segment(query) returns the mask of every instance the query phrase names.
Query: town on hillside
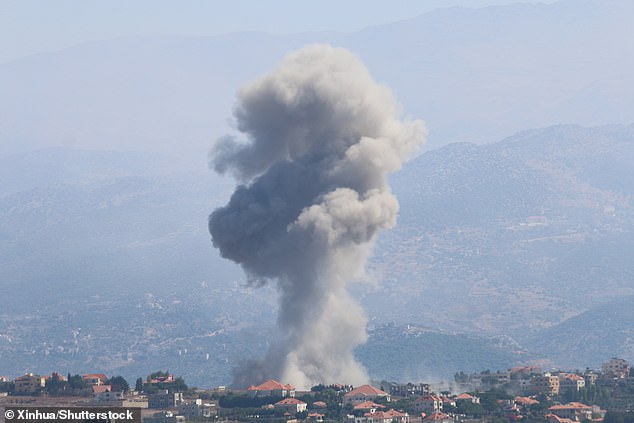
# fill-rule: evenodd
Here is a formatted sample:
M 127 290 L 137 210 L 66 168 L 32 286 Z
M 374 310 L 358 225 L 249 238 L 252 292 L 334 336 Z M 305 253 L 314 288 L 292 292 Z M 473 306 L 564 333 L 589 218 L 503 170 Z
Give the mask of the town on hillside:
M 147 423 L 183 423 L 188 421 L 294 423 L 309 422 L 385 423 L 532 422 L 565 423 L 581 422 L 634 423 L 634 369 L 625 359 L 611 358 L 598 369 L 586 369 L 582 371 L 545 371 L 535 366 L 516 367 L 502 371 L 484 371 L 474 374 L 456 373 L 453 381 L 439 385 L 451 387 L 438 391 L 429 383 L 403 383 L 383 381 L 355 387 L 341 384 L 317 385 L 306 391 L 297 390 L 294 386 L 272 380 L 240 390 L 226 388 L 204 389 L 188 387 L 184 380 L 166 371 L 158 371 L 136 380 L 133 387 L 121 376 L 109 377 L 101 373 L 74 375 L 54 372 L 47 376 L 30 373 L 14 378 L 0 377 L 0 407 L 15 406 L 124 407 L 141 409 L 142 420 Z

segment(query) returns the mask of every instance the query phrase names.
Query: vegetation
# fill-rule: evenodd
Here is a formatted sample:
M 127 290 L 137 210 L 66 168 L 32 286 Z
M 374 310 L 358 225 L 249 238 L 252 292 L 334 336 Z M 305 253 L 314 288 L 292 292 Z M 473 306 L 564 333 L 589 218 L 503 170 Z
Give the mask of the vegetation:
M 111 385 L 113 393 L 114 392 L 120 392 L 124 391 L 124 392 L 129 390 L 129 385 L 125 378 L 121 376 L 112 376 L 107 382 L 107 384 Z
M 609 412 L 605 414 L 604 423 L 634 423 L 634 412 Z

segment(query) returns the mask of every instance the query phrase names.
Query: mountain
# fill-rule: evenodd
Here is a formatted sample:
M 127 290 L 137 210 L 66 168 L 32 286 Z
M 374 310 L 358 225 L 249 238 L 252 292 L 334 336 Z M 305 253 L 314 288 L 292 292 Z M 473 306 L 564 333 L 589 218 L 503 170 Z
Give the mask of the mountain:
M 356 354 L 369 371 L 372 380 L 423 381 L 427 382 L 452 381 L 454 374 L 461 370 L 471 374 L 489 369 L 506 369 L 531 359 L 530 355 L 511 339 L 504 337 L 484 337 L 471 334 L 441 332 L 413 325 L 392 325 L 388 324 L 373 328 L 369 332 L 369 339 L 366 344 L 358 348 Z
M 228 122 L 236 90 L 245 83 L 273 67 L 289 51 L 311 43 L 329 43 L 349 49 L 360 56 L 376 79 L 392 88 L 407 115 L 425 119 L 430 130 L 430 149 L 455 142 L 485 143 L 529 127 L 540 127 L 566 122 L 593 125 L 634 122 L 634 80 L 630 75 L 634 64 L 634 42 L 630 33 L 634 10 L 633 2 L 610 0 L 565 0 L 551 4 L 516 4 L 476 9 L 448 7 L 406 20 L 349 33 L 305 33 L 280 36 L 251 32 L 208 37 L 165 36 L 124 38 L 87 43 L 57 52 L 34 55 L 0 65 L 0 152 L 16 152 L 48 146 L 62 146 L 80 148 L 158 150 L 202 165 L 210 143 L 232 127 Z
M 559 323 L 595 306 L 633 293 L 634 210 L 632 202 L 632 180 L 629 176 L 634 168 L 634 126 L 614 126 L 591 128 L 562 125 L 517 134 L 498 143 L 486 145 L 454 144 L 422 155 L 393 177 L 393 187 L 401 203 L 400 224 L 380 239 L 372 270 L 385 285 L 359 291 L 370 310 L 383 305 L 377 315 L 399 322 L 423 321 L 440 328 L 510 335 L 520 340 L 532 333 Z
M 422 154 L 393 176 L 391 183 L 401 205 L 398 227 L 380 235 L 364 281 L 351 287 L 365 308 L 371 327 L 369 343 L 357 351 L 373 378 L 444 377 L 455 371 L 494 369 L 537 360 L 555 365 L 591 366 L 614 354 L 633 361 L 631 324 L 634 309 L 626 299 L 634 294 L 634 181 L 634 126 L 615 125 L 589 128 L 572 125 L 561 125 L 522 132 L 493 144 L 456 143 Z M 3 156 L 3 193 L 0 199 L 0 374 L 16 375 L 29 370 L 45 373 L 55 370 L 120 372 L 134 378 L 167 366 L 196 385 L 229 383 L 231 368 L 245 358 L 262 355 L 275 331 L 276 291 L 244 287 L 244 276 L 238 267 L 219 257 L 209 238 L 205 222 L 210 211 L 226 201 L 232 187 L 229 181 L 195 169 L 169 170 L 170 155 L 57 149 Z M 400 351 L 407 359 L 389 362 Z M 566 358 L 575 350 L 575 363 Z
M 600 305 L 571 318 L 556 326 L 546 329 L 530 339 L 527 343 L 533 351 L 539 352 L 557 365 L 569 368 L 583 368 L 587 366 L 597 368 L 610 357 L 626 357 L 631 363 L 634 356 L 634 297 L 629 296 Z

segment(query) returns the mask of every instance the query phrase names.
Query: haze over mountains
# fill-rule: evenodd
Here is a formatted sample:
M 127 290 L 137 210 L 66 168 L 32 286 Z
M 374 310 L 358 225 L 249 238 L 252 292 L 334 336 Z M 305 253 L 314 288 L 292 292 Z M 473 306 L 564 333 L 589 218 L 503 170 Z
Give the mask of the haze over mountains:
M 609 354 L 634 359 L 631 327 L 634 265 L 634 222 L 633 185 L 628 173 L 634 163 L 634 125 L 591 128 L 560 126 L 524 132 L 492 145 L 456 144 L 422 154 L 391 181 L 402 205 L 399 226 L 381 237 L 367 274 L 369 281 L 353 288 L 371 320 L 370 342 L 358 351 L 373 377 L 384 378 L 413 376 L 448 377 L 458 368 L 472 371 L 536 361 L 564 366 L 596 365 Z M 0 369 L 3 373 L 19 373 L 19 369 L 78 366 L 87 371 L 93 367 L 134 375 L 161 363 L 186 375 L 196 384 L 206 383 L 196 370 L 202 368 L 220 383 L 229 383 L 231 368 L 239 359 L 264 352 L 273 333 L 276 303 L 274 291 L 256 292 L 239 285 L 244 276 L 213 250 L 204 224 L 208 212 L 230 189 L 210 174 L 191 172 L 155 173 L 163 160 L 160 156 L 68 150 L 47 150 L 5 158 L 2 167 L 19 178 L 26 162 L 38 169 L 72 158 L 76 166 L 52 180 L 46 179 L 0 198 L 0 241 L 3 303 L 0 353 L 14 366 Z M 409 357 L 402 368 L 384 360 L 400 351 Z M 126 169 L 125 162 L 146 162 L 146 166 Z M 433 365 L 435 358 L 443 357 L 443 366 Z
M 211 141 L 225 131 L 236 91 L 242 84 L 271 68 L 288 51 L 316 41 L 344 47 L 359 55 L 376 79 L 391 87 L 408 115 L 424 118 L 430 129 L 429 149 L 453 142 L 490 142 L 524 129 L 563 123 L 594 125 L 631 122 L 634 108 L 634 40 L 630 35 L 630 24 L 634 14 L 634 4 L 626 1 L 584 0 L 564 0 L 550 5 L 522 4 L 477 9 L 457 8 L 442 9 L 408 20 L 351 33 L 309 33 L 280 36 L 257 33 L 242 33 L 211 37 L 172 36 L 128 38 L 88 43 L 57 52 L 35 55 L 0 65 L 0 151 L 9 152 L 54 145 L 83 148 L 160 150 L 184 156 L 201 166 Z
M 241 270 L 217 256 L 207 233 L 207 215 L 231 193 L 232 185 L 205 168 L 210 141 L 226 131 L 235 92 L 241 84 L 273 66 L 287 51 L 311 42 L 330 42 L 357 52 L 375 77 L 392 88 L 407 114 L 425 119 L 431 132 L 428 149 L 391 179 L 401 206 L 398 226 L 380 238 L 365 281 L 353 287 L 370 319 L 370 342 L 357 351 L 373 378 L 448 378 L 457 370 L 476 371 L 535 361 L 553 366 L 590 367 L 615 354 L 634 362 L 634 233 L 634 40 L 630 35 L 634 2 L 570 0 L 548 5 L 516 5 L 478 9 L 450 8 L 409 20 L 352 33 L 327 33 L 278 36 L 250 32 L 216 37 L 152 37 L 93 42 L 55 53 L 35 55 L 0 66 L 0 374 L 55 371 L 122 373 L 131 379 L 167 367 L 194 385 L 230 383 L 230 370 L 240 359 L 263 354 L 274 335 L 276 292 L 245 289 Z M 401 367 L 391 365 L 397 352 L 407 358 Z

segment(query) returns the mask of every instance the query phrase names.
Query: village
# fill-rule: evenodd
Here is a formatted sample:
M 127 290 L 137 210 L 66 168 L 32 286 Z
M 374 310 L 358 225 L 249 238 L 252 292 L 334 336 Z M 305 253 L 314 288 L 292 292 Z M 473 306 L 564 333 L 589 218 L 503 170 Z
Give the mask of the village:
M 456 373 L 454 382 L 438 384 L 439 389 L 428 383 L 400 383 L 384 381 L 355 387 L 339 384 L 314 386 L 308 391 L 300 390 L 291 385 L 272 380 L 239 391 L 221 386 L 214 389 L 189 388 L 183 379 L 165 371 L 159 371 L 138 379 L 133 387 L 121 376 L 108 377 L 104 374 L 63 375 L 55 371 L 46 377 L 30 373 L 16 378 L 0 377 L 0 406 L 46 407 L 51 406 L 140 408 L 144 423 L 182 423 L 187 421 L 312 422 L 337 421 L 351 423 L 418 423 L 493 422 L 512 421 L 562 423 L 583 422 L 628 423 L 634 418 L 634 370 L 625 359 L 613 358 L 603 363 L 600 370 L 586 369 L 582 371 L 544 371 L 536 366 L 523 366 L 492 372 L 488 370 L 474 374 Z

